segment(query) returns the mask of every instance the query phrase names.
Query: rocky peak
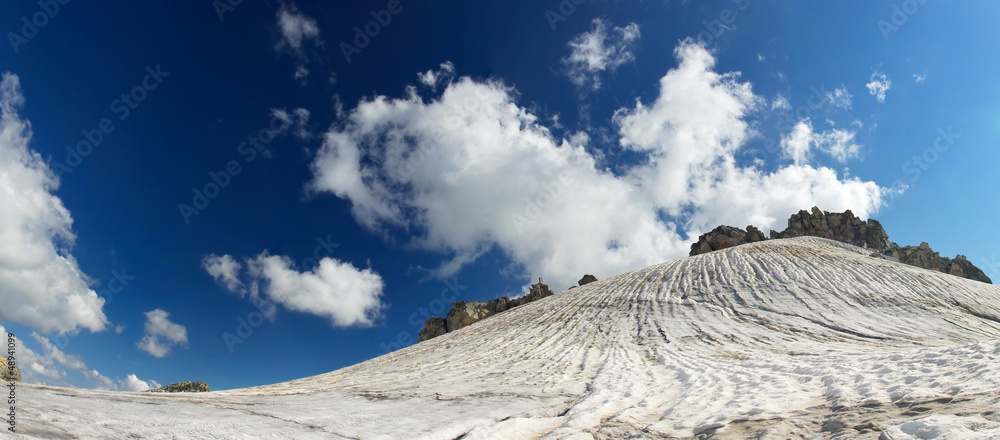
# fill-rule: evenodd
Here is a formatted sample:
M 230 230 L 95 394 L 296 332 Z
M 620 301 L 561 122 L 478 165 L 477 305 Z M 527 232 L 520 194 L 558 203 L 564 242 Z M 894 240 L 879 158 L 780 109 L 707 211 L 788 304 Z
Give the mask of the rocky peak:
M 597 281 L 597 278 L 593 275 L 589 274 L 585 274 L 578 282 L 578 285 L 581 286 Z
M 847 243 L 875 251 L 872 256 L 890 256 L 902 263 L 950 274 L 987 283 L 992 283 L 984 272 L 967 260 L 965 256 L 959 255 L 953 260 L 939 255 L 925 241 L 916 247 L 911 246 L 901 247 L 890 241 L 887 233 L 877 220 L 871 219 L 864 221 L 854 215 L 850 209 L 840 213 L 833 213 L 822 211 L 816 206 L 809 211 L 802 210 L 789 218 L 787 227 L 783 232 L 770 231 L 770 239 L 793 238 L 803 236 L 812 236 L 825 238 Z M 691 246 L 690 256 L 701 254 L 753 242 L 765 240 L 763 234 L 753 226 L 747 226 L 746 230 L 724 225 L 698 237 L 698 241 Z

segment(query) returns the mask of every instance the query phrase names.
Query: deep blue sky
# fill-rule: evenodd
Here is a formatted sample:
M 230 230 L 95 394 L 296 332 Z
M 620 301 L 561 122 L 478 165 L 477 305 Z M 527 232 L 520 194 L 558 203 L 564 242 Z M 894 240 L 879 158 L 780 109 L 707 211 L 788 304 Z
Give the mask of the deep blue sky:
M 1000 159 L 1000 61 L 993 47 L 1000 34 L 993 22 L 1000 9 L 994 2 L 926 2 L 886 35 L 878 22 L 892 23 L 894 10 L 916 2 L 857 2 L 840 3 L 737 1 L 681 2 L 588 1 L 553 26 L 546 11 L 559 11 L 558 1 L 457 2 L 401 1 L 402 10 L 347 64 L 340 46 L 389 2 L 333 4 L 303 2 L 242 2 L 220 18 L 212 2 L 117 2 L 112 6 L 70 1 L 26 42 L 14 48 L 11 39 L 42 7 L 34 1 L 5 2 L 0 8 L 0 28 L 7 36 L 0 51 L 0 71 L 18 76 L 25 103 L 16 111 L 31 127 L 30 147 L 52 166 L 66 161 L 67 150 L 108 117 L 115 127 L 53 191 L 72 215 L 76 243 L 69 249 L 95 293 L 107 288 L 117 270 L 135 278 L 103 308 L 109 326 L 103 331 L 47 332 L 8 311 L 0 321 L 42 359 L 47 353 L 39 340 L 44 334 L 69 354 L 118 384 L 130 374 L 162 384 L 203 379 L 216 390 L 272 383 L 326 372 L 381 355 L 401 334 L 415 341 L 417 329 L 409 319 L 449 289 L 444 280 L 455 278 L 464 287 L 457 299 L 480 300 L 519 293 L 534 277 L 543 276 L 545 256 L 520 258 L 486 234 L 487 251 L 448 278 L 427 273 L 453 258 L 457 249 L 414 245 L 424 228 L 365 227 L 352 212 L 353 198 L 307 191 L 325 131 L 349 131 L 337 113 L 338 103 L 348 113 L 372 97 L 406 98 L 409 85 L 428 103 L 440 98 L 446 84 L 421 88 L 417 75 L 450 60 L 457 75 L 480 84 L 494 80 L 511 87 L 512 102 L 539 118 L 557 143 L 581 131 L 591 138 L 585 150 L 618 178 L 648 160 L 641 151 L 623 149 L 614 112 L 656 102 L 662 77 L 679 65 L 675 51 L 687 37 L 698 38 L 715 59 L 714 73 L 739 72 L 760 102 L 741 116 L 753 132 L 731 156 L 741 168 L 758 158 L 765 174 L 793 164 L 791 156 L 764 150 L 765 142 L 788 136 L 802 117 L 809 117 L 815 132 L 849 129 L 861 151 L 842 162 L 814 150 L 811 166 L 828 167 L 885 188 L 871 213 L 901 246 L 926 241 L 945 257 L 963 253 L 995 279 L 1000 278 L 997 243 L 987 238 L 998 215 L 996 165 Z M 266 252 L 290 258 L 301 272 L 311 269 L 305 261 L 326 238 L 339 245 L 319 255 L 377 273 L 383 281 L 381 314 L 369 325 L 336 326 L 325 316 L 282 308 L 230 354 L 222 337 L 256 309 L 250 301 L 227 291 L 201 266 L 206 254 L 231 255 L 238 261 Z M 596 90 L 570 80 L 570 41 L 594 29 L 599 18 L 610 35 L 634 22 L 642 35 L 627 44 L 630 60 L 596 73 L 602 85 Z M 238 151 L 239 144 L 271 123 L 273 109 L 308 109 L 308 136 L 280 135 L 252 161 Z M 145 334 L 146 311 L 168 311 L 170 321 L 186 328 L 188 341 L 158 358 L 136 347 Z M 233 159 L 242 169 L 205 209 L 186 223 L 178 209 Z M 277 19 L 282 10 L 313 20 L 319 37 L 304 39 L 300 49 L 289 48 Z M 169 73 L 125 118 L 113 109 L 115 100 L 142 83 L 148 68 Z M 912 157 L 924 154 L 948 128 L 961 136 L 916 176 Z M 33 381 L 87 387 L 98 386 L 71 366 L 51 360 L 66 378 L 29 374 Z M 840 88 L 851 94 L 850 106 L 808 106 L 814 89 L 822 94 Z M 751 224 L 749 212 L 702 216 L 705 222 Z M 865 87 L 879 74 L 892 81 L 882 103 Z M 714 25 L 727 8 L 737 13 L 725 30 Z M 666 209 L 659 218 L 682 223 L 690 218 Z M 780 230 L 793 211 L 772 213 Z M 608 276 L 601 267 L 566 270 Z M 677 224 L 682 237 L 705 231 Z M 571 284 L 558 276 L 551 286 L 559 292 Z M 305 80 L 293 78 L 298 65 L 310 70 Z M 679 209 L 697 214 L 703 206 L 690 202 Z M 819 207 L 867 212 L 865 206 Z M 813 204 L 786 202 L 777 203 L 808 210 Z M 783 97 L 789 106 L 772 105 Z M 893 196 L 900 185 L 911 188 Z

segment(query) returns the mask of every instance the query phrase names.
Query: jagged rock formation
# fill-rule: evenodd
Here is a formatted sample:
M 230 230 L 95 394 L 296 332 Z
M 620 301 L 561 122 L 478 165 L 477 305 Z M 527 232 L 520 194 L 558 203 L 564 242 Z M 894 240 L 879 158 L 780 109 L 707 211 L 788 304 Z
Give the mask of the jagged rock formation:
M 876 251 L 872 256 L 890 256 L 902 263 L 933 270 L 987 283 L 993 284 L 984 272 L 967 260 L 965 256 L 959 255 L 953 260 L 932 251 L 926 242 L 917 247 L 910 246 L 900 247 L 895 243 L 890 241 L 887 233 L 877 220 L 871 219 L 864 221 L 857 217 L 849 209 L 840 214 L 823 211 L 814 206 L 810 212 L 802 210 L 789 218 L 787 227 L 783 232 L 770 231 L 770 239 L 780 239 L 807 236 L 821 237 L 847 243 Z M 699 241 L 691 245 L 690 256 L 702 254 L 743 244 L 766 240 L 758 228 L 749 225 L 746 230 L 722 225 L 699 237 Z
M 548 286 L 542 282 L 541 276 L 538 283 L 531 285 L 529 293 L 520 298 L 512 299 L 501 297 L 487 302 L 473 301 L 455 301 L 446 318 L 432 317 L 426 320 L 424 328 L 418 332 L 418 343 L 467 326 L 486 318 L 513 308 L 554 294 Z M 591 274 L 589 276 L 596 280 Z
M 585 274 L 578 282 L 578 285 L 581 286 L 588 284 L 592 282 L 597 281 L 597 278 L 593 275 L 589 274 Z
M 15 364 L 12 369 L 10 365 L 9 366 L 7 357 L 0 356 L 0 378 L 4 382 L 18 382 L 22 381 L 21 372 Z
M 817 207 L 813 207 L 811 213 L 803 210 L 789 218 L 787 227 L 783 232 L 777 233 L 771 230 L 770 239 L 785 238 L 791 238 L 803 236 L 813 236 L 831 239 L 883 252 L 891 248 L 893 244 L 889 241 L 887 233 L 878 221 L 871 219 L 866 222 L 857 217 L 849 209 L 842 213 L 833 213 L 822 211 Z
M 169 392 L 173 393 L 178 392 L 209 392 L 210 390 L 209 386 L 203 382 L 200 381 L 196 382 L 185 381 L 154 389 L 148 390 L 148 392 Z
M 975 280 L 987 283 L 992 283 L 984 272 L 967 260 L 964 255 L 959 255 L 953 260 L 947 257 L 942 257 L 931 249 L 928 243 L 924 242 L 916 247 L 912 246 L 900 247 L 891 250 L 891 255 L 903 263 Z

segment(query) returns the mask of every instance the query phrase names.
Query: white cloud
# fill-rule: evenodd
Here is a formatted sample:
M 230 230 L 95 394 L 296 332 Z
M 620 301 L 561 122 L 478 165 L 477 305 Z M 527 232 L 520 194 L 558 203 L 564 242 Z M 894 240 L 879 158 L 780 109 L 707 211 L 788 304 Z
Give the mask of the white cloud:
M 160 358 L 164 357 L 169 353 L 172 346 L 177 345 L 187 345 L 188 341 L 186 328 L 169 320 L 169 313 L 161 309 L 157 309 L 146 312 L 145 334 L 143 338 L 137 343 L 137 347 L 155 357 Z
M 292 129 L 292 133 L 297 137 L 301 139 L 310 139 L 313 135 L 308 125 L 311 113 L 307 109 L 301 108 L 297 108 L 289 112 L 284 109 L 271 109 L 272 117 L 282 122 L 282 127 L 286 127 Z
M 452 62 L 448 61 L 439 65 L 439 70 L 429 70 L 424 73 L 418 73 L 418 77 L 421 83 L 428 87 L 432 88 L 432 90 L 436 90 L 436 86 L 440 83 L 446 83 L 451 81 L 455 75 L 455 68 Z
M 852 95 L 850 95 L 845 86 L 842 85 L 841 87 L 829 92 L 826 92 L 825 97 L 826 102 L 836 107 L 846 109 L 850 109 L 852 105 Z
M 634 60 L 632 49 L 640 35 L 639 25 L 631 23 L 624 27 L 615 27 L 609 32 L 607 23 L 601 19 L 594 19 L 591 31 L 577 36 L 571 40 L 568 44 L 572 50 L 570 55 L 562 61 L 567 65 L 569 78 L 576 85 L 582 87 L 588 85 L 595 91 L 601 87 L 600 75 L 606 71 L 613 72 L 621 65 Z
M 248 297 L 269 318 L 274 319 L 277 303 L 289 310 L 317 315 L 329 319 L 334 327 L 367 326 L 372 325 L 385 306 L 380 302 L 385 284 L 380 275 L 370 269 L 359 270 L 350 263 L 327 257 L 319 261 L 317 267 L 303 273 L 295 269 L 292 260 L 285 256 L 274 256 L 264 252 L 253 258 L 246 258 L 245 281 L 239 280 L 241 266 L 229 255 L 222 256 L 210 255 L 203 259 L 203 267 L 219 284 L 242 297 Z
M 219 256 L 215 254 L 211 254 L 204 257 L 202 261 L 202 268 L 208 272 L 218 284 L 224 287 L 231 292 L 236 293 L 245 291 L 245 287 L 238 277 L 238 274 L 242 266 L 229 255 Z
M 78 356 L 67 354 L 48 338 L 33 331 L 30 336 L 40 345 L 41 354 L 26 346 L 22 340 L 16 338 L 16 357 L 22 373 L 22 380 L 26 383 L 73 387 L 78 385 L 70 381 L 67 370 L 81 374 L 89 388 L 107 390 L 131 390 L 130 386 L 135 386 L 146 382 L 141 381 L 134 375 L 130 374 L 128 378 L 117 383 L 102 375 L 96 370 L 90 370 Z M 0 334 L 7 334 L 7 330 L 0 325 Z M 155 381 L 151 380 L 147 383 L 160 387 Z
M 115 333 L 120 335 L 124 331 L 126 327 L 123 325 L 117 325 L 115 329 Z
M 147 381 L 140 380 L 135 374 L 130 374 L 123 380 L 119 381 L 119 385 L 120 389 L 126 391 L 139 392 L 162 387 L 159 383 L 151 380 Z
M 384 286 L 382 278 L 370 269 L 359 270 L 349 263 L 336 260 L 328 257 L 321 260 L 316 268 L 308 272 L 299 272 L 293 268 L 294 263 L 287 257 L 262 254 L 247 262 L 247 269 L 250 276 L 262 282 L 261 288 L 266 297 L 292 311 L 308 313 L 327 318 L 334 327 L 369 326 L 378 318 L 383 307 L 380 300 Z
M 279 48 L 286 46 L 296 52 L 300 51 L 304 41 L 310 40 L 317 44 L 321 44 L 319 28 L 315 20 L 301 13 L 294 4 L 289 5 L 282 5 L 277 12 L 277 22 L 282 38 L 278 44 Z
M 920 84 L 924 83 L 927 77 L 926 75 L 917 74 L 913 74 L 914 82 L 916 84 Z
M 3 244 L 0 248 L 0 315 L 0 321 L 16 322 L 43 332 L 74 332 L 82 328 L 95 332 L 104 330 L 108 322 L 103 310 L 104 300 L 88 287 L 87 279 L 69 251 L 76 237 L 72 230 L 72 217 L 59 198 L 52 194 L 59 186 L 59 180 L 39 154 L 28 147 L 32 134 L 29 122 L 21 119 L 16 111 L 25 103 L 17 75 L 5 73 L 0 81 L 0 207 L 0 234 Z
M 791 158 L 796 165 L 810 163 L 810 151 L 815 148 L 829 155 L 840 163 L 859 157 L 861 146 L 854 142 L 855 133 L 847 130 L 833 129 L 820 133 L 815 133 L 810 119 L 805 119 L 796 124 L 790 134 L 782 138 L 780 144 L 787 157 Z
M 870 79 L 870 82 L 866 85 L 871 95 L 875 96 L 877 101 L 880 103 L 884 103 L 887 91 L 891 88 L 891 82 L 884 73 L 878 72 L 873 72 Z
M 785 96 L 779 94 L 777 97 L 772 100 L 771 105 L 771 109 L 787 110 L 791 109 L 791 104 Z
M 296 67 L 296 70 L 292 78 L 298 81 L 305 83 L 310 73 L 310 72 L 304 65 L 300 65 Z
M 705 48 L 687 41 L 676 48 L 679 65 L 660 80 L 660 95 L 653 104 L 620 109 L 614 116 L 622 146 L 646 155 L 647 161 L 617 176 L 597 165 L 596 159 L 582 147 L 580 139 L 556 139 L 537 117 L 514 102 L 514 91 L 498 81 L 477 82 L 465 77 L 450 82 L 437 99 L 427 102 L 412 92 L 400 100 L 378 96 L 362 101 L 327 133 L 313 163 L 312 191 L 332 193 L 352 202 L 352 213 L 360 224 L 376 232 L 405 231 L 414 248 L 440 252 L 449 257 L 434 273 L 447 277 L 494 247 L 505 252 L 528 279 L 540 275 L 560 286 L 573 285 L 581 272 L 609 275 L 687 255 L 690 243 L 677 232 L 693 237 L 722 223 L 779 228 L 790 214 L 817 204 L 828 210 L 851 209 L 864 218 L 881 204 L 879 186 L 856 178 L 840 180 L 833 170 L 799 163 L 767 174 L 755 166 L 737 167 L 733 154 L 754 134 L 746 120 L 764 101 L 735 75 L 712 72 L 715 59 Z

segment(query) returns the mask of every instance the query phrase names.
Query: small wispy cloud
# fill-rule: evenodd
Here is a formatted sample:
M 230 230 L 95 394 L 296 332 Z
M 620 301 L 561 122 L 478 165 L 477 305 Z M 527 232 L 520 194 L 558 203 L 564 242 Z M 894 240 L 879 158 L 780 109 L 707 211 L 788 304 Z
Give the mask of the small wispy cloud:
M 187 328 L 169 320 L 169 313 L 161 309 L 156 309 L 146 313 L 145 335 L 137 344 L 138 348 L 157 358 L 162 358 L 166 356 L 174 345 L 188 345 Z
M 581 87 L 588 86 L 594 90 L 600 89 L 601 85 L 600 75 L 606 71 L 614 72 L 619 66 L 635 60 L 632 51 L 634 45 L 640 36 L 639 24 L 631 23 L 624 27 L 614 27 L 609 29 L 609 23 L 599 18 L 594 20 L 591 31 L 579 35 L 572 39 L 568 44 L 572 50 L 570 55 L 562 60 L 568 68 L 568 75 L 572 83 Z
M 877 71 L 872 73 L 870 80 L 866 85 L 871 95 L 875 96 L 877 101 L 880 103 L 885 103 L 886 92 L 891 88 L 891 82 L 884 73 Z
M 924 83 L 927 77 L 926 75 L 917 74 L 913 74 L 914 82 L 916 84 L 920 84 Z

